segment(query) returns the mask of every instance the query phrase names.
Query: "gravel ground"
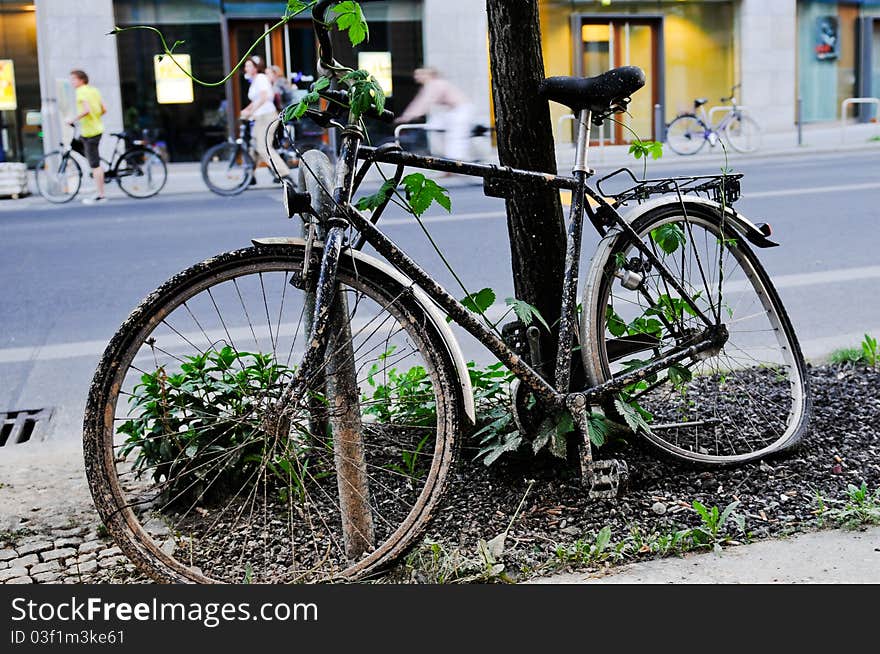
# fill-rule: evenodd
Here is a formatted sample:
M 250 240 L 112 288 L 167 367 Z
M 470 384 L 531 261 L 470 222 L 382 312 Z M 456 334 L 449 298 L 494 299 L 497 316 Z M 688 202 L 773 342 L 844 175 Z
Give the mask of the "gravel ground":
M 440 544 L 441 560 L 458 569 L 451 577 L 473 572 L 480 538 L 488 541 L 502 533 L 515 515 L 500 561 L 513 579 L 560 570 L 555 554 L 557 546 L 570 547 L 581 538 L 590 542 L 603 527 L 611 527 L 611 544 L 623 540 L 635 527 L 643 534 L 666 533 L 697 526 L 700 521 L 691 504 L 695 500 L 722 508 L 736 500 L 751 541 L 818 529 L 816 493 L 831 500 L 843 498 L 847 485 L 865 482 L 871 490 L 880 487 L 880 371 L 860 367 L 811 367 L 814 407 L 812 426 L 801 449 L 786 457 L 724 470 L 698 470 L 657 458 L 653 449 L 629 446 L 614 455 L 627 459 L 632 479 L 625 495 L 617 501 L 589 501 L 582 487 L 553 461 L 500 462 L 491 468 L 470 461 L 475 451 L 465 448 L 427 538 Z M 105 537 L 91 505 L 79 458 L 59 449 L 32 458 L 23 450 L 0 459 L 0 583 L 145 582 Z M 413 557 L 388 576 L 388 581 L 437 581 L 438 556 Z M 743 533 L 730 533 L 734 540 L 745 540 Z M 417 559 L 421 569 L 412 569 Z
M 580 485 L 551 463 L 538 468 L 501 462 L 492 468 L 462 460 L 447 490 L 446 500 L 430 530 L 429 538 L 444 545 L 447 552 L 459 548 L 463 556 L 476 558 L 478 539 L 488 540 L 503 533 L 529 487 L 529 480 L 535 480 L 523 507 L 508 534 L 503 562 L 515 578 L 523 568 L 531 575 L 560 569 L 554 561 L 557 544 L 567 548 L 580 538 L 590 542 L 605 525 L 612 529 L 612 543 L 622 541 L 635 526 L 642 534 L 667 533 L 700 525 L 700 519 L 692 506 L 693 500 L 722 509 L 733 501 L 739 501 L 736 511 L 745 518 L 745 529 L 751 541 L 819 528 L 817 494 L 829 500 L 845 498 L 847 485 L 867 483 L 869 490 L 880 487 L 880 371 L 861 367 L 822 366 L 809 369 L 814 397 L 812 425 L 801 447 L 791 455 L 729 469 L 702 470 L 659 458 L 651 447 L 628 446 L 615 455 L 628 461 L 631 478 L 629 490 L 617 501 L 589 501 Z M 417 573 L 408 576 L 419 581 L 426 577 Z M 731 533 L 731 538 L 745 540 L 743 534 Z

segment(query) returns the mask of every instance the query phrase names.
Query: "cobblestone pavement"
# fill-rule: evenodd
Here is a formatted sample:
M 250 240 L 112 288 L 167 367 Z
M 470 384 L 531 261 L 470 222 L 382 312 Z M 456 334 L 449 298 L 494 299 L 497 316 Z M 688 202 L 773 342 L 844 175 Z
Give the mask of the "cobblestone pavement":
M 81 449 L 77 441 L 56 441 L 13 446 L 0 450 L 0 584 L 62 583 L 90 583 L 136 581 L 141 577 L 107 536 L 93 507 L 84 474 Z

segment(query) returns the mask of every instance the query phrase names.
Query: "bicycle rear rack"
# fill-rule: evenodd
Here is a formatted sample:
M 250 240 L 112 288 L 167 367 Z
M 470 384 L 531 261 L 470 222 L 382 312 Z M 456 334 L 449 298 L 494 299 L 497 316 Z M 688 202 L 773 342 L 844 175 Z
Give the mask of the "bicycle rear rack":
M 740 173 L 736 174 L 685 176 L 639 180 L 629 168 L 621 168 L 597 180 L 596 187 L 600 194 L 614 198 L 617 205 L 632 201 L 640 203 L 658 195 L 677 194 L 703 195 L 709 199 L 730 206 L 741 197 L 740 179 L 744 176 Z M 606 192 L 601 185 L 622 174 L 628 176 L 633 185 L 620 192 Z

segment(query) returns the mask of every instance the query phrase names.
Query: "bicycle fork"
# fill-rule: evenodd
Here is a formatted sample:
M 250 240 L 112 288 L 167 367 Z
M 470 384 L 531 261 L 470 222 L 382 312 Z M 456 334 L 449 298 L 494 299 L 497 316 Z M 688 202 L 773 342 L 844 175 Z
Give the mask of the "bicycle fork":
M 340 289 L 337 277 L 347 221 L 337 208 L 347 206 L 354 176 L 359 134 L 348 133 L 343 142 L 333 196 L 337 209 L 329 219 L 318 278 L 314 288 L 314 305 L 305 353 L 299 366 L 270 413 L 271 428 L 276 431 L 286 429 L 288 415 L 297 409 L 300 401 L 317 392 L 323 393 L 329 404 L 329 426 L 331 430 L 345 552 L 349 560 L 356 560 L 372 549 L 375 539 L 360 410 L 360 397 L 357 383 L 352 338 L 346 293 Z M 299 281 L 309 295 L 313 283 L 307 277 L 313 263 L 307 259 L 304 263 L 304 278 Z M 325 425 L 312 423 L 312 428 L 321 431 Z

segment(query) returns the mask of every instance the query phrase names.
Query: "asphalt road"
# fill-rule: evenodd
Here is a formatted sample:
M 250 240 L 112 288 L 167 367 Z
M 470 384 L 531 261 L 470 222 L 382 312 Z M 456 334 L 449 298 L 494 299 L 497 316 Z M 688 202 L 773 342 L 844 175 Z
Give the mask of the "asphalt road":
M 174 273 L 215 253 L 247 246 L 253 237 L 298 234 L 299 224 L 283 218 L 278 191 L 257 189 L 235 198 L 222 198 L 205 193 L 165 195 L 146 201 L 115 200 L 99 207 L 75 205 L 0 210 L 0 231 L 4 255 L 0 259 L 0 410 L 56 406 L 53 437 L 78 437 L 83 403 L 92 372 L 106 341 L 141 298 Z M 762 260 L 776 282 L 808 357 L 819 358 L 837 347 L 855 345 L 865 330 L 880 335 L 878 236 L 880 196 L 880 158 L 875 152 L 743 161 L 734 168 L 746 174 L 739 210 L 756 221 L 769 222 L 782 247 L 761 251 Z M 493 287 L 500 299 L 513 294 L 502 201 L 483 197 L 480 186 L 454 187 L 452 217 L 432 208 L 426 224 L 466 284 L 472 288 Z M 385 222 L 387 233 L 455 292 L 451 280 L 415 222 L 400 213 L 389 212 Z M 659 168 L 656 174 L 697 173 L 693 164 Z M 477 345 L 464 338 L 465 357 L 487 359 Z M 587 260 L 597 238 L 590 233 L 584 240 L 584 256 Z

